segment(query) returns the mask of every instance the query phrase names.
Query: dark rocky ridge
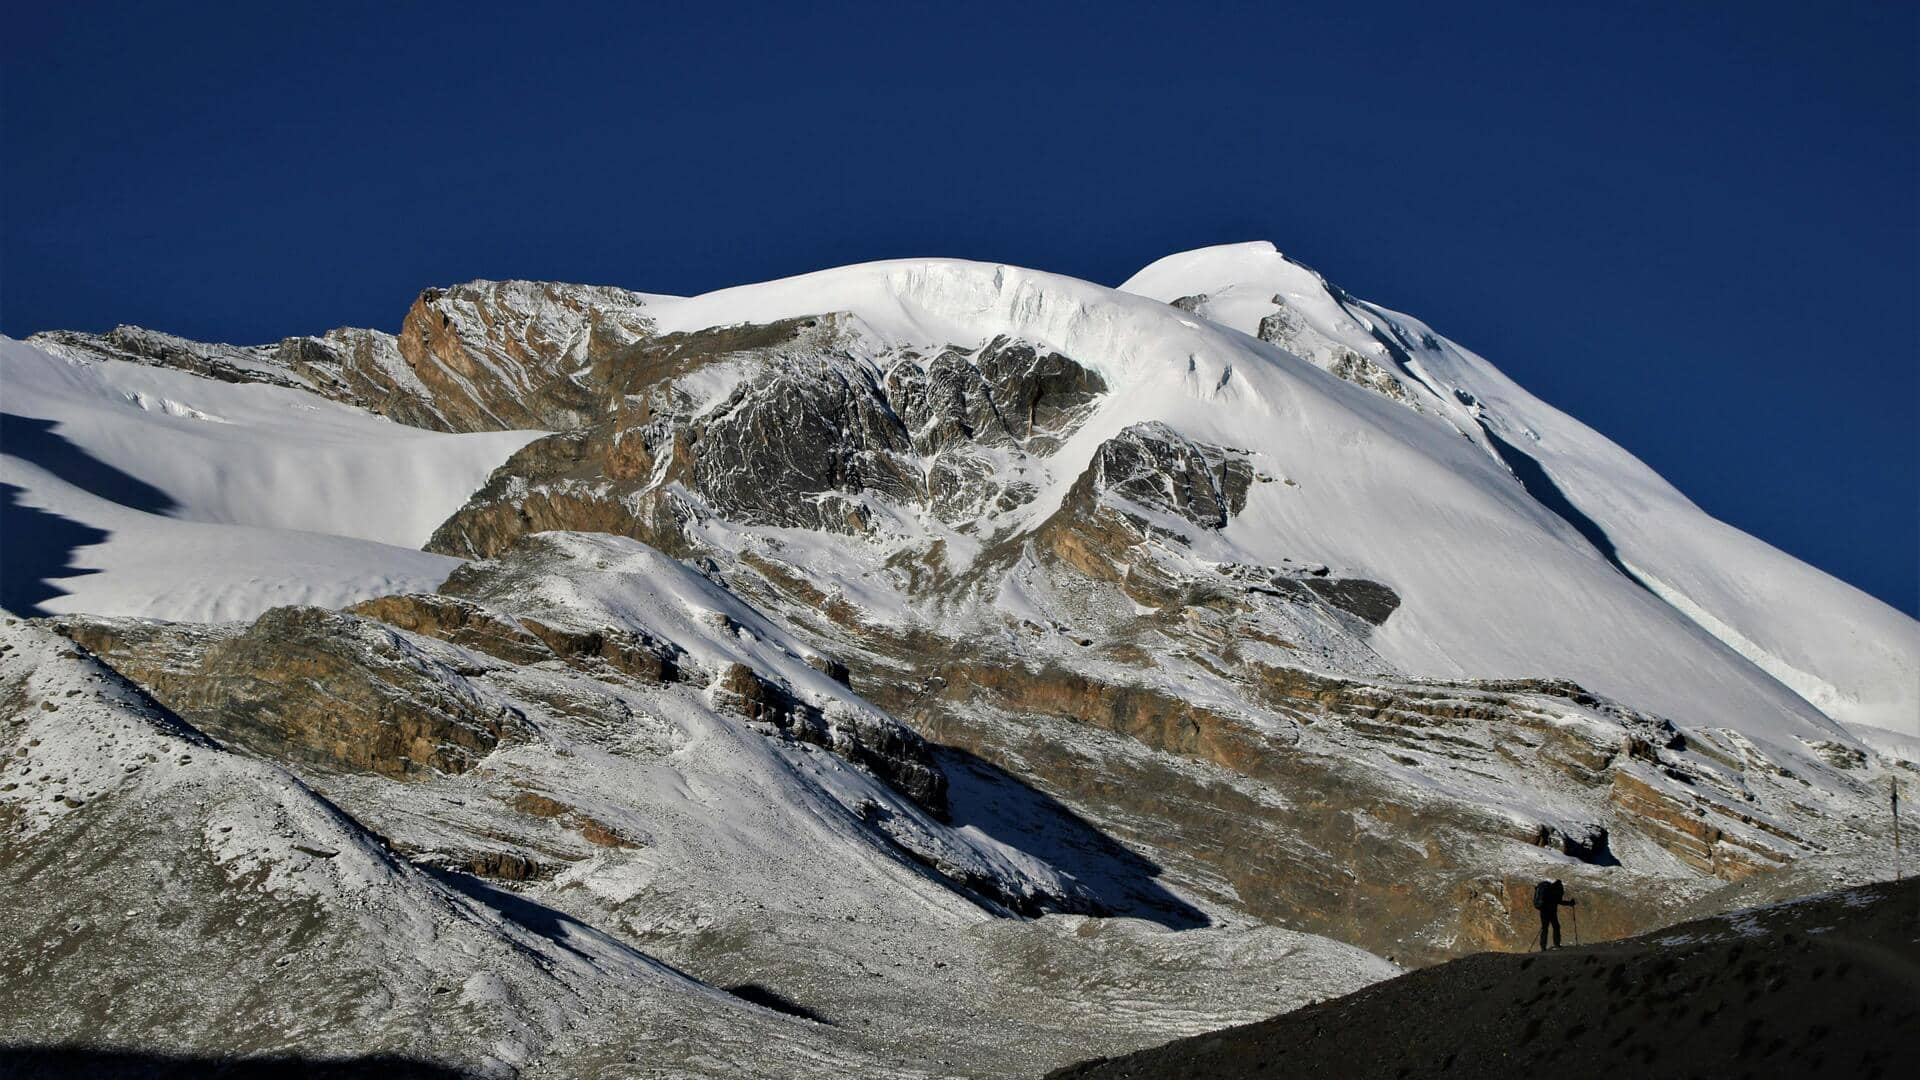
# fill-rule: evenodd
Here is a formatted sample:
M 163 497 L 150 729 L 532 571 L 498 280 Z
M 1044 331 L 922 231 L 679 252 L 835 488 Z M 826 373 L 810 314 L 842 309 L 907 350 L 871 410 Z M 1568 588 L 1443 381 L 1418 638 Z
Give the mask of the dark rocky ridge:
M 1920 1052 L 1920 879 L 1907 879 L 1667 928 L 1627 940 L 1532 955 L 1477 955 L 1414 973 L 1259 1023 L 1187 1039 L 1135 1054 L 1056 1070 L 1050 1077 L 1101 1080 L 1292 1075 L 1393 1078 L 1459 1076 L 1649 1077 L 1776 1076 L 1871 1078 L 1904 1075 Z

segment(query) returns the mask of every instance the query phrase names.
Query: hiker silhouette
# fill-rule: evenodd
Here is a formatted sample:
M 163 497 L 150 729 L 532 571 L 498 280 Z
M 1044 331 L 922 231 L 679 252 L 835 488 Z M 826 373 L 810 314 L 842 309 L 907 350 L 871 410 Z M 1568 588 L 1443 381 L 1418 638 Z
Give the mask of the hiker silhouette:
M 1539 911 L 1541 920 L 1539 949 L 1543 952 L 1548 946 L 1548 934 L 1551 927 L 1553 947 L 1561 947 L 1561 930 L 1558 914 L 1559 906 L 1574 906 L 1576 901 L 1566 898 L 1563 882 L 1557 880 L 1541 881 L 1536 884 L 1533 894 L 1533 906 Z

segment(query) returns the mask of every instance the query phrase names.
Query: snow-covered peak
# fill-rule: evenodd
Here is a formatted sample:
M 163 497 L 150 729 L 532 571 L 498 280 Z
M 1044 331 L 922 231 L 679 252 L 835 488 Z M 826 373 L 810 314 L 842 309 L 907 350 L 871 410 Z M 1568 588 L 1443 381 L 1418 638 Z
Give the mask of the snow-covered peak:
M 649 311 L 661 333 L 847 312 L 844 348 L 853 353 L 975 345 L 1002 335 L 1054 350 L 1101 376 L 1108 388 L 1089 417 L 1043 463 L 1038 495 L 1020 512 L 1030 527 L 1053 513 L 1103 445 L 1134 424 L 1160 422 L 1194 440 L 1249 451 L 1256 467 L 1294 482 L 1265 486 L 1208 550 L 1210 559 L 1276 567 L 1287 561 L 1335 564 L 1390 587 L 1407 601 L 1372 642 L 1381 654 L 1405 672 L 1439 677 L 1558 674 L 1656 712 L 1767 733 L 1834 734 L 1823 713 L 1617 567 L 1573 524 L 1526 489 L 1464 400 L 1424 374 L 1403 337 L 1420 346 L 1426 329 L 1403 329 L 1378 309 L 1351 300 L 1264 243 L 1207 249 L 1161 261 L 1130 284 L 1158 292 L 1151 298 L 1034 270 L 957 260 L 907 260 L 851 266 L 659 304 Z M 1292 311 L 1286 346 L 1248 338 L 1263 318 Z M 1162 301 L 1207 293 L 1208 304 L 1189 312 Z
M 1540 499 L 1576 525 L 1631 580 L 1823 713 L 1889 751 L 1920 737 L 1920 624 L 1876 599 L 1706 514 L 1627 450 L 1529 393 L 1480 356 L 1434 332 L 1425 322 L 1352 297 L 1264 241 L 1204 248 L 1168 256 L 1145 267 L 1120 288 L 1190 309 L 1223 326 L 1272 341 L 1283 331 L 1285 346 L 1327 367 L 1325 342 L 1375 361 L 1442 423 L 1486 447 Z

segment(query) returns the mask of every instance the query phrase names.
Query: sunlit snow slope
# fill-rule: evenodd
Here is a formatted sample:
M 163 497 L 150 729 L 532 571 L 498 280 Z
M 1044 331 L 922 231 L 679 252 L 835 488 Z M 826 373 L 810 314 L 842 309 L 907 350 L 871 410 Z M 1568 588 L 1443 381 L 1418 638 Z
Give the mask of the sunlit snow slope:
M 1207 319 L 1251 335 L 1286 340 L 1288 347 L 1324 367 L 1336 364 L 1338 347 L 1352 349 L 1397 377 L 1434 426 L 1458 429 L 1505 463 L 1537 493 L 1564 498 L 1593 548 L 1618 563 L 1621 577 L 1635 582 L 1819 710 L 1871 741 L 1883 741 L 1880 732 L 1920 736 L 1920 623 L 1856 589 L 1708 515 L 1631 454 L 1585 425 L 1531 395 L 1478 355 L 1436 334 L 1418 320 L 1351 297 L 1263 242 L 1212 247 L 1169 256 L 1140 271 L 1120 288 L 1168 302 L 1184 298 Z
M 435 587 L 458 562 L 417 550 L 435 526 L 483 482 L 489 471 L 539 432 L 449 435 L 408 428 L 303 391 L 258 385 L 234 385 L 147 365 L 59 358 L 24 343 L 0 339 L 0 494 L 5 498 L 8 607 L 33 613 L 78 611 L 201 620 L 244 618 L 286 602 L 339 605 L 388 592 Z

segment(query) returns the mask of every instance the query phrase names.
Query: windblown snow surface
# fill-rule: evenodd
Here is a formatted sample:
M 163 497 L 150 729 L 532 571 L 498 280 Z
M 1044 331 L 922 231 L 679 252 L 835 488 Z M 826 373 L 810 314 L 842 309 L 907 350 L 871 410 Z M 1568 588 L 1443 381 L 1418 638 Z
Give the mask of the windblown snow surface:
M 449 435 L 407 427 L 303 391 L 255 384 L 228 384 L 181 372 L 119 361 L 68 359 L 16 341 L 0 340 L 0 484 L 6 497 L 5 553 L 11 606 L 33 613 L 85 612 L 205 621 L 250 618 L 272 606 L 294 603 L 340 606 L 376 595 L 435 587 L 459 561 L 418 550 L 431 532 L 512 452 L 543 433 L 509 432 Z M 49 578 L 46 594 L 12 598 L 29 559 Z

